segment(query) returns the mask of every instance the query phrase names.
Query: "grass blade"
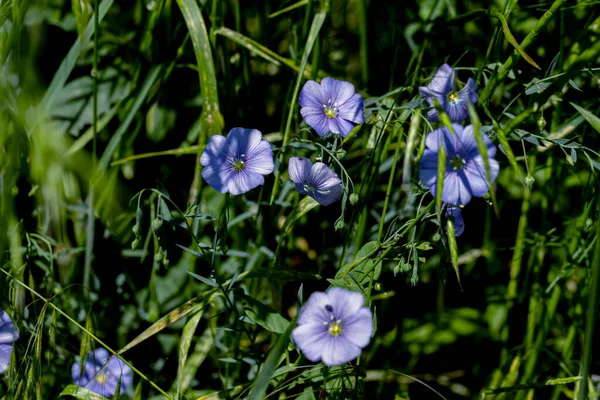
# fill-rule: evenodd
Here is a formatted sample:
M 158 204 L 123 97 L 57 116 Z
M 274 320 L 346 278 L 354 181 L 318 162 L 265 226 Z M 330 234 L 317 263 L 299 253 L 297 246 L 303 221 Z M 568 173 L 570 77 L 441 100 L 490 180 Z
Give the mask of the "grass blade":
M 188 320 L 184 327 L 179 348 L 178 372 L 177 375 L 177 385 L 174 399 L 177 400 L 181 399 L 182 389 L 182 385 L 184 369 L 187 358 L 190 345 L 199 322 L 203 314 L 202 309 Z

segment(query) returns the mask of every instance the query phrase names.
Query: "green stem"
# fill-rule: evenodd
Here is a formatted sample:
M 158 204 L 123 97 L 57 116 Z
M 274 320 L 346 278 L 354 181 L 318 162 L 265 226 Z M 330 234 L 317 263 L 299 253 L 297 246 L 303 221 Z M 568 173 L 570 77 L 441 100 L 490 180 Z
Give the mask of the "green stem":
M 398 135 L 397 145 L 395 150 L 393 163 L 392 165 L 387 187 L 385 199 L 382 214 L 380 220 L 379 228 L 378 233 L 377 242 L 381 242 L 383 231 L 383 227 L 385 223 L 385 219 L 390 196 L 395 174 L 396 165 L 398 160 L 400 149 L 400 143 L 402 135 L 403 130 L 401 124 L 396 124 L 393 131 L 392 136 Z
M 367 86 L 369 78 L 368 59 L 368 38 L 367 15 L 367 0 L 358 0 L 358 10 L 360 37 L 360 47 L 359 52 L 361 67 L 361 77 L 363 86 Z
M 598 311 L 598 305 L 600 290 L 600 210 L 598 214 L 596 237 L 596 245 L 593 262 L 591 266 L 592 270 L 592 275 L 588 291 L 588 306 L 586 323 L 584 341 L 584 346 L 581 363 L 581 369 L 582 381 L 579 393 L 578 400 L 586 400 L 588 396 L 588 382 L 590 375 L 590 371 L 592 360 L 592 354 L 595 323 Z

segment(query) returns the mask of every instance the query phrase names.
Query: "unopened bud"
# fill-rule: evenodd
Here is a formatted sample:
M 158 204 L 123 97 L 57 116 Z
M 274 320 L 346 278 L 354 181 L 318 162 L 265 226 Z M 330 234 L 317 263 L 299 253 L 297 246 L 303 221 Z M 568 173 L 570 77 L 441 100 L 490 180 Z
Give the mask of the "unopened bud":
M 132 232 L 136 235 L 138 234 L 139 230 L 139 226 L 140 225 L 136 224 L 132 227 Z
M 441 238 L 441 235 L 439 233 L 435 233 L 432 237 L 432 241 L 434 242 L 438 242 Z
M 403 272 L 407 272 L 411 270 L 412 269 L 412 265 L 408 263 L 405 263 L 402 267 Z
M 163 223 L 163 221 L 162 219 L 157 217 L 152 222 L 152 227 L 154 231 L 156 231 L 160 229 Z
M 134 250 L 138 247 L 139 243 L 140 242 L 136 239 L 134 239 L 131 244 L 132 251 L 133 250 Z
M 383 288 L 381 283 L 377 283 L 374 285 L 374 289 L 377 291 L 381 291 Z
M 542 130 L 544 129 L 546 125 L 546 121 L 543 116 L 537 120 L 537 124 L 540 130 Z
M 345 228 L 345 223 L 344 221 L 340 219 L 341 220 L 336 221 L 335 226 L 334 226 L 336 231 L 341 230 Z
M 349 200 L 352 205 L 354 205 L 359 201 L 359 197 L 356 193 L 352 193 L 349 197 Z
M 535 178 L 533 177 L 534 176 L 528 175 L 524 178 L 524 182 L 528 188 L 531 188 L 535 182 Z

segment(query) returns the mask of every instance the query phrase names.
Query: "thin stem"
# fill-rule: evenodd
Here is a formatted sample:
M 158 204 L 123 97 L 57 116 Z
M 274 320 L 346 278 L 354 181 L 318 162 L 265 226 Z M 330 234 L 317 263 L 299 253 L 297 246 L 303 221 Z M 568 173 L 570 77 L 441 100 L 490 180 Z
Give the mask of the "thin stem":
M 392 165 L 387 187 L 385 199 L 379 226 L 377 242 L 381 242 L 383 231 L 383 227 L 385 223 L 385 219 L 390 196 L 393 182 L 395 174 L 395 171 L 399 155 L 401 136 L 402 138 L 402 126 L 398 123 L 394 128 L 393 135 L 398 135 L 397 145 L 395 151 L 394 156 L 394 160 Z

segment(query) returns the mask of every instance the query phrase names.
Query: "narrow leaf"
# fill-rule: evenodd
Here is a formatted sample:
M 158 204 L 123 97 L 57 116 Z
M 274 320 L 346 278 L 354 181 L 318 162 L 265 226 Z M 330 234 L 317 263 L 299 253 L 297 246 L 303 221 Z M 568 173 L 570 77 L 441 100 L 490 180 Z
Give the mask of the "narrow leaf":
M 174 400 L 180 400 L 182 393 L 182 386 L 184 369 L 187 358 L 190 345 L 199 322 L 203 314 L 202 310 L 200 310 L 188 320 L 184 327 L 180 342 L 179 351 L 177 381 L 177 385 Z

